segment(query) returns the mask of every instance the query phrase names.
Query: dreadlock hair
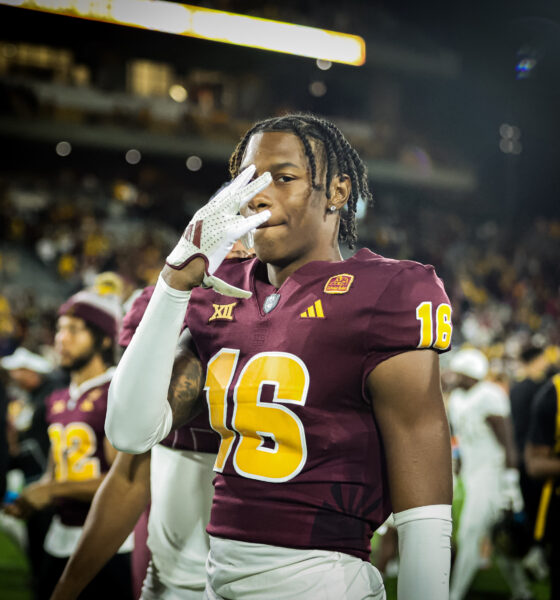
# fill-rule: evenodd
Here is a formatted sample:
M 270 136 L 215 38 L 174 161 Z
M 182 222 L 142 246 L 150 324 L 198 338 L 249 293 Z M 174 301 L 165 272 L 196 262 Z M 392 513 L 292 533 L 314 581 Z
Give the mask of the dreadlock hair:
M 346 210 L 341 211 L 339 235 L 339 241 L 344 242 L 352 249 L 357 241 L 356 210 L 358 201 L 361 197 L 369 206 L 373 205 L 373 198 L 369 189 L 366 166 L 356 151 L 350 144 L 336 125 L 315 115 L 308 113 L 294 113 L 259 121 L 251 127 L 237 145 L 229 161 L 229 172 L 232 177 L 237 176 L 244 153 L 250 138 L 256 133 L 286 131 L 293 133 L 301 140 L 309 165 L 313 190 L 320 190 L 324 188 L 317 180 L 317 158 L 310 143 L 311 138 L 320 141 L 324 148 L 326 160 L 326 195 L 330 200 L 330 187 L 333 177 L 344 174 L 349 176 L 351 183 L 351 193 L 346 206 Z

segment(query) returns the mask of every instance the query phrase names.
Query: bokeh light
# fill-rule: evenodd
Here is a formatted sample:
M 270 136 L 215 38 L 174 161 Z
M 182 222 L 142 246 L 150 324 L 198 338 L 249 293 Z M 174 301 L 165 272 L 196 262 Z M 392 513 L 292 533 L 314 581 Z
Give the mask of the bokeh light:
M 179 84 L 175 84 L 170 87 L 169 92 L 170 97 L 176 102 L 180 103 L 185 101 L 188 97 L 188 93 L 187 89 L 183 86 Z
M 332 62 L 328 60 L 318 59 L 317 58 L 316 64 L 319 69 L 324 71 L 329 70 L 332 66 Z
M 66 141 L 61 141 L 56 144 L 55 150 L 58 156 L 64 157 L 68 156 L 71 152 L 72 151 L 72 147 L 70 143 Z
M 326 84 L 322 81 L 312 81 L 309 86 L 309 92 L 312 96 L 316 97 L 320 97 L 324 96 L 327 92 L 327 88 Z
M 126 162 L 132 165 L 138 164 L 141 160 L 142 157 L 140 152 L 136 149 L 131 149 L 126 152 L 125 157 Z
M 193 156 L 188 157 L 186 161 L 186 167 L 191 171 L 195 172 L 200 170 L 202 166 L 202 162 L 201 158 L 195 155 L 191 155 Z

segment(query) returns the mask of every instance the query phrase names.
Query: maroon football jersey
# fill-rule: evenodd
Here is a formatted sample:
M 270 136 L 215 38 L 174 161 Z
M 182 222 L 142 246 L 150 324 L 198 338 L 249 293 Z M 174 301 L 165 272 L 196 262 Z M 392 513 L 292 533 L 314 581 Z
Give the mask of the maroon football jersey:
M 54 467 L 54 476 L 56 481 L 82 481 L 98 477 L 109 469 L 103 446 L 105 417 L 107 408 L 107 397 L 110 380 L 113 368 L 101 376 L 94 379 L 91 386 L 85 385 L 76 393 L 71 393 L 70 388 L 56 390 L 46 400 L 48 430 Z M 83 525 L 91 503 L 69 498 L 56 498 L 55 509 L 64 524 L 72 526 L 79 526 Z
M 188 424 L 172 432 L 160 443 L 165 446 L 180 450 L 189 450 L 201 452 L 217 453 L 220 439 L 210 426 L 207 413 L 203 412 Z M 154 286 L 148 286 L 142 290 L 141 294 L 136 298 L 124 318 L 119 336 L 119 345 L 124 348 L 128 346 L 143 316 L 154 290 Z
M 208 532 L 214 536 L 279 546 L 340 551 L 369 560 L 372 533 L 386 520 L 391 510 L 382 441 L 365 388 L 367 376 L 377 364 L 396 354 L 418 348 L 449 349 L 451 338 L 451 308 L 443 285 L 432 267 L 409 261 L 389 260 L 364 249 L 342 262 L 313 261 L 299 268 L 277 291 L 267 282 L 265 266 L 257 259 L 224 262 L 216 274 L 229 283 L 254 293 L 250 299 L 229 298 L 209 289 L 194 289 L 187 311 L 187 322 L 200 358 L 207 371 L 205 389 L 212 426 L 222 438 L 215 465 L 215 493 Z

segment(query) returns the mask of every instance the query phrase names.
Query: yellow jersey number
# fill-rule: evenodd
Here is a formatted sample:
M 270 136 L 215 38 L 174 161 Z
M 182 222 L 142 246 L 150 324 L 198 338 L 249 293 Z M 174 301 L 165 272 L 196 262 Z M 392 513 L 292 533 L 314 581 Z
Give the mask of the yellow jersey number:
M 418 348 L 434 348 L 442 351 L 448 349 L 451 342 L 452 333 L 451 310 L 451 305 L 444 303 L 438 305 L 435 314 L 435 329 L 434 324 L 432 305 L 431 301 L 426 301 L 419 304 L 416 309 L 416 317 L 420 322 L 420 332 Z
M 257 354 L 247 362 L 236 381 L 233 394 L 234 408 L 231 429 L 226 425 L 228 392 L 232 384 L 239 356 L 239 350 L 224 348 L 214 355 L 208 363 L 205 389 L 209 410 L 211 426 L 221 437 L 221 443 L 215 463 L 214 470 L 222 472 L 231 452 L 235 439 L 240 439 L 232 458 L 234 468 L 238 474 L 251 479 L 273 482 L 282 482 L 290 480 L 300 472 L 307 460 L 307 451 L 304 427 L 300 419 L 286 404 L 305 405 L 309 386 L 309 373 L 304 363 L 296 356 L 288 353 L 272 352 Z M 263 387 L 266 383 L 274 388 L 273 402 L 262 402 L 261 397 Z
M 82 481 L 98 477 L 100 473 L 100 462 L 98 458 L 93 456 L 97 448 L 97 439 L 94 431 L 87 423 L 79 422 L 74 422 L 65 426 L 60 423 L 51 424 L 48 428 L 48 433 L 50 438 L 55 471 L 55 481 Z

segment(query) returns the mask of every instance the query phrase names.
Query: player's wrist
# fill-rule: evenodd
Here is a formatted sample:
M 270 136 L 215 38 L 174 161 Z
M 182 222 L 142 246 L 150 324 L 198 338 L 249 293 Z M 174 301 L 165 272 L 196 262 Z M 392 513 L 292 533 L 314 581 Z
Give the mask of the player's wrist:
M 205 260 L 201 257 L 195 257 L 186 265 L 180 269 L 174 268 L 167 264 L 164 267 L 161 272 L 161 277 L 166 284 L 170 287 L 180 291 L 189 291 L 201 285 L 205 274 Z

